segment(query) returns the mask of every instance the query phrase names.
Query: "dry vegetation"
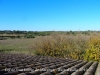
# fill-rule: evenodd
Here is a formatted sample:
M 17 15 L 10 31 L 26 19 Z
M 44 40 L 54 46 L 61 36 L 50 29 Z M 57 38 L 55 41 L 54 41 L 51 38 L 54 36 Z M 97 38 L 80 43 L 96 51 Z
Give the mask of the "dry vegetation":
M 54 33 L 55 34 L 49 35 L 51 36 L 47 36 L 36 38 L 37 39 L 33 42 L 35 43 L 33 47 L 34 50 L 35 48 L 35 54 L 40 55 L 50 56 L 57 57 L 63 57 L 68 58 L 85 60 L 90 61 L 100 61 L 100 36 L 99 34 L 95 34 L 87 35 L 78 34 L 75 36 L 71 35 L 67 35 Z
M 98 33 L 93 33 L 89 35 L 81 34 L 80 33 L 75 35 L 71 34 L 68 35 L 59 33 L 52 33 L 51 35 L 45 36 L 38 36 L 34 38 L 28 39 L 14 39 L 0 40 L 0 50 L 8 50 L 12 53 L 25 53 L 30 54 L 41 55 L 46 56 L 61 57 L 75 59 L 81 60 L 94 61 L 100 61 L 100 34 Z M 7 52 L 9 52 L 7 51 L 5 51 Z M 0 51 L 1 52 L 3 51 Z
M 0 40 L 0 52 L 7 53 L 19 53 L 30 54 L 31 53 L 32 55 L 31 50 L 34 50 L 30 48 L 34 45 L 33 41 L 34 43 L 34 39 L 30 38 L 31 39 L 27 39 L 23 38 L 25 39 L 10 39 L 4 40 Z

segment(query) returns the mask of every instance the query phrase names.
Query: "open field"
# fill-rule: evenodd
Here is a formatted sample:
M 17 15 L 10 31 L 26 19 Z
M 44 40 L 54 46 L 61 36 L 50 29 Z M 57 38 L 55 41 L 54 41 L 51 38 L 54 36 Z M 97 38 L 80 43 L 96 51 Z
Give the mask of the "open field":
M 68 58 L 80 60 L 93 61 L 100 61 L 100 34 L 98 33 L 92 33 L 89 35 L 87 35 L 79 33 L 75 35 L 71 34 L 67 35 L 65 33 L 61 34 L 63 33 L 52 33 L 52 34 L 44 36 L 35 36 L 35 38 L 18 38 L 20 39 L 16 38 L 12 39 L 11 38 L 4 40 L 0 40 L 0 52 L 5 53 L 17 53 L 28 54 L 37 55 L 48 56 L 57 57 Z
M 99 75 L 100 73 L 99 71 L 100 67 L 100 63 L 99 65 L 100 59 L 100 34 L 98 33 L 87 35 L 83 34 L 79 34 L 81 33 L 75 35 L 71 34 L 68 35 L 59 33 L 52 33 L 51 35 L 41 36 L 35 36 L 35 38 L 15 38 L 13 39 L 9 38 L 5 40 L 0 40 L 0 75 Z M 12 72 L 7 72 L 10 70 L 12 70 Z
M 28 39 L 23 38 L 25 39 L 10 39 L 4 40 L 0 40 L 0 52 L 3 52 L 10 53 L 8 52 L 13 53 L 22 53 L 29 54 L 30 52 L 31 47 L 35 44 L 33 42 L 34 40 L 32 38 Z
M 100 70 L 100 66 L 98 66 L 98 62 L 88 62 L 80 60 L 67 59 L 63 58 L 55 58 L 47 56 L 36 56 L 21 54 L 0 54 L 0 75 L 99 75 L 100 73 L 99 68 Z

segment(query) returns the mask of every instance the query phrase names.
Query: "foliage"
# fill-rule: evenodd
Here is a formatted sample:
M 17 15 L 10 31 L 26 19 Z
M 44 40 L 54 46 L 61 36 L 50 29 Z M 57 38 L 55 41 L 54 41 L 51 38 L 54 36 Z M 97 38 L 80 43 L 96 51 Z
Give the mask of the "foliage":
M 39 38 L 37 40 L 34 45 L 34 47 L 35 51 L 36 49 L 35 54 L 39 55 L 43 55 L 57 57 L 63 57 L 77 59 L 83 59 L 83 54 L 81 54 L 85 52 L 84 48 L 85 50 L 86 46 L 85 48 L 86 43 L 85 45 L 86 41 L 85 43 L 86 40 L 80 36 L 70 36 L 54 33 L 56 34 L 52 34 L 52 35 Z
M 25 34 L 24 37 L 27 38 L 35 38 L 34 34 Z
M 92 38 L 91 36 L 88 42 L 88 46 L 85 53 L 84 58 L 84 60 L 93 61 L 100 61 L 100 37 L 94 36 Z
M 8 31 L 6 31 L 2 34 L 1 33 L 0 36 L 0 47 L 1 45 L 0 51 L 3 52 L 3 51 L 5 52 L 6 50 L 12 52 L 14 50 L 16 51 L 14 52 L 22 51 L 26 51 L 27 54 L 29 52 L 31 54 L 35 53 L 37 55 L 41 55 L 57 57 L 61 57 L 74 59 L 78 59 L 90 61 L 100 61 L 100 33 L 98 32 L 92 32 L 91 34 L 91 31 L 83 31 L 79 32 L 75 31 L 63 32 L 60 31 L 56 32 L 53 31 L 49 32 L 51 31 L 42 32 L 38 32 L 34 31 L 36 32 L 28 31 L 29 32 L 13 31 L 12 33 L 10 30 L 8 35 Z M 6 39 L 10 37 L 11 38 L 18 38 L 25 37 L 21 39 Z M 28 38 L 35 38 L 33 39 L 26 39 Z M 6 32 L 7 34 L 4 34 Z M 25 35 L 22 35 L 23 33 Z M 13 35 L 11 34 L 14 33 Z M 0 32 L 2 33 L 2 31 Z M 22 34 L 20 34 L 21 32 Z M 15 34 L 16 33 L 18 34 Z M 7 40 L 4 40 L 5 39 Z

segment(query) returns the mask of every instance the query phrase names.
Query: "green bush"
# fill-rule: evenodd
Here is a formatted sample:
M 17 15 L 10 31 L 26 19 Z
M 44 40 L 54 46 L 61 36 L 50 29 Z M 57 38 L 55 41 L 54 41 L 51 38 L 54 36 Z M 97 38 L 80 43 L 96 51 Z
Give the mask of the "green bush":
M 25 34 L 24 37 L 27 38 L 35 38 L 34 34 Z

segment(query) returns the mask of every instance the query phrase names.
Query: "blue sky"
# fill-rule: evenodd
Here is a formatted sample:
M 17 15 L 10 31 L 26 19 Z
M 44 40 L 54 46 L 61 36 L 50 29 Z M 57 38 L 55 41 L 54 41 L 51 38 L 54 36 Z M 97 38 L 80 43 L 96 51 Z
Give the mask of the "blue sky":
M 58 31 L 67 31 L 71 30 L 75 31 L 80 30 L 100 30 L 100 0 L 0 0 L 0 30 L 19 30 L 36 31 L 53 31 L 51 30 Z

